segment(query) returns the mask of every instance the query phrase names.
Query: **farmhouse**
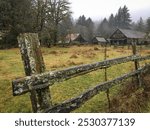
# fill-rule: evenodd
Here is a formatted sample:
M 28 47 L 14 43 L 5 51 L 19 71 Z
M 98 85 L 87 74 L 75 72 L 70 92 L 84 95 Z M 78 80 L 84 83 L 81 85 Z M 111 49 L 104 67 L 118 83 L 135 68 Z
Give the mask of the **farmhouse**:
M 107 40 L 104 38 L 99 36 L 95 36 L 92 40 L 92 43 L 96 44 L 100 44 L 103 45 L 107 43 Z
M 82 35 L 78 33 L 73 33 L 75 34 L 68 34 L 66 37 L 65 42 L 68 43 L 82 43 L 87 41 L 82 37 Z
M 120 44 L 118 45 L 130 44 L 134 42 L 134 43 L 139 44 L 143 44 L 144 42 L 146 33 L 136 31 L 125 29 L 116 29 L 110 37 L 110 43 L 113 44 Z

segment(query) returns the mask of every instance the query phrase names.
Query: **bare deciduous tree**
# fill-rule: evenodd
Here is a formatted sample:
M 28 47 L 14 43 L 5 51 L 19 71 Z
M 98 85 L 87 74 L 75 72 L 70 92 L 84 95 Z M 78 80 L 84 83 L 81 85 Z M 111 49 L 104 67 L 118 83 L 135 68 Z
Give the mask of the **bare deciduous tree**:
M 56 43 L 58 39 L 58 26 L 62 20 L 63 20 L 71 14 L 70 7 L 69 8 L 70 2 L 69 4 L 68 0 L 48 0 L 47 18 L 47 23 L 49 26 L 47 27 L 51 30 L 52 34 L 53 43 Z

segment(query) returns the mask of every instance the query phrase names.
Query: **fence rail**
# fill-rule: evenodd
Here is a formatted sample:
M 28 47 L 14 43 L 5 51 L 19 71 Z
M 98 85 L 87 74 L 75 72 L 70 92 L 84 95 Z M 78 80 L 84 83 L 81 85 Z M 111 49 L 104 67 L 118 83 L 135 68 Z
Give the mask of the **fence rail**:
M 47 87 L 48 85 L 52 85 L 56 82 L 61 82 L 59 81 L 67 80 L 74 77 L 87 73 L 88 73 L 95 70 L 107 68 L 112 66 L 115 65 L 132 61 L 139 61 L 146 60 L 150 59 L 150 55 L 146 56 L 132 55 L 133 56 L 129 56 L 118 58 L 112 59 L 99 62 L 91 64 L 82 65 L 65 69 L 64 70 L 56 71 L 51 71 L 44 73 L 39 74 L 25 77 L 26 78 L 16 79 L 18 80 L 13 80 L 12 84 L 13 88 L 13 95 L 15 96 L 23 94 L 28 92 L 34 89 L 41 89 Z
M 33 112 L 70 112 L 81 106 L 83 104 L 101 91 L 105 91 L 112 87 L 113 86 L 120 83 L 126 79 L 130 78 L 131 77 L 136 76 L 137 81 L 141 84 L 141 74 L 147 73 L 150 69 L 150 64 L 147 64 L 143 67 L 139 68 L 139 61 L 148 60 L 150 60 L 150 55 L 144 56 L 137 55 L 136 51 L 136 47 L 137 46 L 133 45 L 133 55 L 129 56 L 112 59 L 102 61 L 90 64 L 87 64 L 73 67 L 62 70 L 45 72 L 45 68 L 42 56 L 39 45 L 39 41 L 37 35 L 38 34 L 21 34 L 19 38 L 18 39 L 20 47 L 23 62 L 24 62 L 26 77 L 14 80 L 12 82 L 13 95 L 16 96 L 24 94 L 28 92 L 31 92 L 30 97 L 32 105 Z M 78 76 L 94 71 L 100 69 L 105 69 L 118 64 L 126 63 L 128 62 L 134 62 L 135 64 L 135 71 L 129 73 L 116 78 L 110 81 L 107 81 L 100 84 L 87 90 L 83 93 L 80 95 L 76 97 L 59 104 L 55 106 L 52 106 L 51 98 L 50 95 L 49 86 L 53 85 L 56 82 L 60 82 Z
M 79 96 L 70 100 L 66 101 L 65 101 L 62 103 L 58 105 L 53 107 L 53 108 L 48 109 L 45 111 L 43 112 L 55 113 L 64 112 L 62 113 L 66 112 L 70 112 L 76 109 L 77 108 L 78 108 L 82 105 L 88 100 L 92 98 L 92 97 L 96 95 L 101 91 L 105 91 L 110 88 L 117 84 L 119 84 L 126 79 L 127 79 L 136 75 L 139 74 L 147 73 L 148 70 L 149 72 L 150 66 L 150 65 L 148 65 L 144 66 L 144 67 L 132 72 L 121 76 L 114 79 L 110 81 L 104 82 L 88 90 Z

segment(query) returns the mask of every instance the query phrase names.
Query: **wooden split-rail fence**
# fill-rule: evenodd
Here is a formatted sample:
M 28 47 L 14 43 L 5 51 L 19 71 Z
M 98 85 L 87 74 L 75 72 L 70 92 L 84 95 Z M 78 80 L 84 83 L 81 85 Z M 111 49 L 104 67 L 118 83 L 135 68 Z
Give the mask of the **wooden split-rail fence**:
M 105 91 L 117 84 L 121 83 L 125 80 L 131 77 L 135 76 L 140 86 L 142 82 L 141 75 L 142 74 L 147 73 L 150 69 L 150 65 L 146 63 L 144 67 L 139 67 L 139 62 L 141 61 L 150 59 L 150 55 L 145 56 L 141 56 L 136 54 L 136 46 L 133 45 L 133 55 L 129 56 L 112 59 L 102 61 L 90 64 L 81 65 L 57 71 L 51 71 L 45 72 L 45 66 L 43 60 L 42 54 L 40 48 L 40 44 L 38 39 L 38 35 L 34 33 L 26 33 L 24 34 L 20 34 L 19 38 L 18 36 L 18 41 L 22 57 L 23 63 L 24 61 L 24 66 L 26 77 L 13 80 L 12 82 L 13 94 L 15 96 L 21 95 L 29 92 L 32 105 L 33 112 L 48 112 L 53 113 L 66 112 L 70 112 L 78 108 L 87 101 L 97 94 L 102 91 Z M 53 106 L 52 103 L 51 98 L 50 91 L 49 87 L 53 85 L 54 83 L 59 82 L 70 79 L 77 76 L 81 75 L 100 69 L 105 69 L 118 64 L 126 63 L 129 62 L 134 62 L 135 64 L 135 71 L 125 74 L 112 80 L 101 83 L 96 86 L 85 91 L 85 92 L 78 96 L 69 100 L 63 102 L 57 105 Z

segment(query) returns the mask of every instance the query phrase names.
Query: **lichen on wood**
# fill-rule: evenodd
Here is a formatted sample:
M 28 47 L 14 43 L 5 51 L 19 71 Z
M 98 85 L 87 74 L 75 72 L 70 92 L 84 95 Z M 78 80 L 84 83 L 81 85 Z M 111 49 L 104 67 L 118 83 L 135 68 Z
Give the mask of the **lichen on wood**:
M 20 34 L 18 37 L 18 41 L 22 58 L 24 65 L 25 73 L 27 77 L 25 78 L 28 80 L 30 80 L 30 76 L 37 74 L 42 73 L 45 71 L 45 67 L 42 55 L 40 48 L 40 43 L 38 37 L 38 35 L 34 33 L 23 33 L 25 34 Z M 39 91 L 40 90 L 35 90 L 33 89 L 34 87 L 31 82 L 28 82 L 28 89 L 30 89 L 30 96 L 32 104 L 33 111 L 35 112 L 40 111 L 47 108 L 51 106 L 50 97 L 50 93 L 48 83 L 47 86 Z M 16 90 L 13 86 L 13 94 L 15 91 L 18 95 L 21 92 L 29 91 L 27 90 L 23 91 L 23 87 L 21 84 L 23 83 L 19 83 L 17 88 L 18 88 L 17 92 Z
M 72 111 L 78 108 L 82 105 L 88 100 L 95 96 L 96 95 L 101 91 L 105 91 L 117 84 L 118 84 L 124 81 L 124 80 L 129 78 L 138 74 L 147 73 L 150 69 L 150 65 L 146 65 L 148 66 L 144 66 L 144 67 L 137 70 L 121 76 L 114 79 L 110 81 L 104 82 L 96 86 L 91 88 L 77 97 L 71 99 L 63 102 L 63 103 L 60 104 L 46 110 L 43 112 L 49 113 L 47 112 L 52 113 L 65 113 L 65 112 L 67 113 Z
M 114 65 L 128 62 L 138 60 L 140 61 L 150 59 L 150 55 L 146 56 L 132 55 L 133 56 L 128 56 L 119 58 L 111 59 L 103 61 L 90 64 L 82 65 L 73 67 L 58 71 L 51 71 L 39 74 L 34 75 L 19 79 L 13 80 L 12 84 L 13 88 L 13 95 L 15 96 L 23 94 L 32 90 L 35 89 L 45 88 L 46 85 L 45 84 L 53 85 L 56 82 L 58 82 L 72 78 L 83 74 L 88 73 L 95 70 L 99 69 L 103 69 L 107 67 L 110 67 Z

